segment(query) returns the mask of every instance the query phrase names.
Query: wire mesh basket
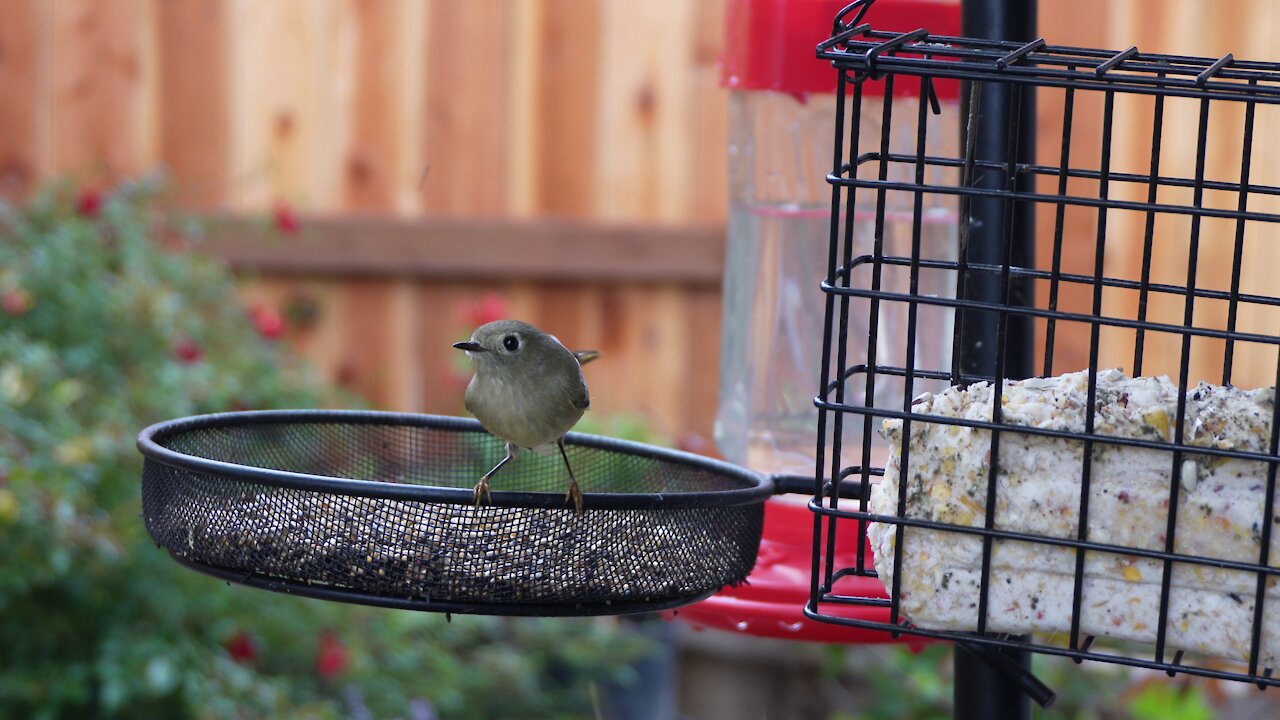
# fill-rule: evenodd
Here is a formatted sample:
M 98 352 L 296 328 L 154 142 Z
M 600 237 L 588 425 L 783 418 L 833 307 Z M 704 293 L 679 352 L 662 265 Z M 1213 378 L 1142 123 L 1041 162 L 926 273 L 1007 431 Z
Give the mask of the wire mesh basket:
M 774 482 L 752 472 L 703 457 L 624 441 L 570 433 L 565 448 L 584 493 L 585 509 L 580 514 L 566 504 L 567 475 L 560 457 L 525 453 L 494 479 L 491 504 L 475 508 L 471 486 L 505 451 L 505 444 L 468 419 L 358 411 L 262 411 L 200 416 L 162 423 L 144 430 L 137 444 L 146 458 L 142 482 L 143 511 L 148 532 L 180 563 L 227 580 L 305 596 L 411 609 L 515 615 L 594 615 L 658 610 L 688 603 L 744 580 L 755 564 L 763 522 L 763 501 L 774 493 Z
M 835 479 L 829 492 L 814 498 L 815 548 L 830 549 L 840 534 L 870 534 L 852 566 L 837 566 L 830 551 L 815 554 L 809 617 L 834 623 L 1273 685 L 1280 643 L 1275 501 L 1278 433 L 1274 387 L 1280 377 L 1280 302 L 1267 274 L 1280 249 L 1280 192 L 1263 157 L 1280 127 L 1280 64 L 1089 49 L 877 30 L 864 20 L 869 1 L 846 7 L 817 53 L 839 73 L 825 319 L 823 374 L 819 393 L 818 473 Z M 964 141 L 953 154 L 927 132 L 935 83 L 962 80 Z M 948 197 L 959 218 L 958 254 L 939 256 L 921 238 L 923 200 Z M 943 366 L 920 365 L 917 327 L 950 327 L 952 351 Z M 884 82 L 882 137 L 860 137 L 863 87 Z M 1016 142 L 1034 106 L 1052 161 L 1038 163 Z M 841 590 L 844 577 L 880 577 L 889 590 L 889 600 Z M 1009 143 L 999 161 L 983 155 L 974 139 L 996 124 Z M 889 607 L 888 623 L 838 617 L 832 609 L 847 605 Z M 890 127 L 914 129 L 914 153 L 888 153 Z M 855 218 L 852 209 L 860 192 L 876 197 L 875 218 Z M 889 322 L 906 327 L 901 346 L 886 347 L 882 330 Z M 846 422 L 861 428 L 861 445 L 841 443 Z M 891 218 L 883 208 L 905 200 L 913 214 Z M 894 97 L 893 84 L 913 84 L 915 97 Z M 1018 239 L 1023 233 L 1039 237 L 1039 253 Z M 941 286 L 955 291 L 929 296 L 919 288 Z M 851 338 L 850 327 L 870 327 L 865 337 Z M 1005 101 L 982 102 L 995 89 Z M 904 245 L 885 240 L 900 230 Z

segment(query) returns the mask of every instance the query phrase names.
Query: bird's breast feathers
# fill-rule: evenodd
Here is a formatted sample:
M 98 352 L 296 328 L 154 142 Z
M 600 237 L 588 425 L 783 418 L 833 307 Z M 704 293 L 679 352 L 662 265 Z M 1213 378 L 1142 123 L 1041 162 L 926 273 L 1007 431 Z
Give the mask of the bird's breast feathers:
M 558 383 L 548 383 L 525 389 L 523 393 L 518 393 L 514 385 L 499 379 L 485 378 L 476 375 L 468 386 L 465 399 L 466 407 L 490 433 L 525 448 L 533 448 L 553 442 L 561 437 L 575 425 L 585 409 L 585 386 L 581 392 L 584 402 L 580 405 L 572 393 Z

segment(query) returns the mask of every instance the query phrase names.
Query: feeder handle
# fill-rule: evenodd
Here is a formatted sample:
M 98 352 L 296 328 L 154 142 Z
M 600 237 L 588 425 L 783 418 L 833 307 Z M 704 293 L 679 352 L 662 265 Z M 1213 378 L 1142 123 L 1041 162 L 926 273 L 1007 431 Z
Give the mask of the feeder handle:
M 854 0 L 839 11 L 833 21 L 833 36 L 859 24 L 875 0 Z M 858 12 L 852 21 L 845 22 L 845 17 L 857 8 Z
M 790 494 L 813 495 L 815 489 L 813 476 L 789 474 L 775 474 L 769 476 L 774 484 L 774 494 Z M 863 496 L 863 484 L 861 480 L 845 479 L 840 483 L 839 496 L 846 499 L 857 499 Z M 828 478 L 823 480 L 823 496 L 827 498 L 830 494 L 831 482 Z

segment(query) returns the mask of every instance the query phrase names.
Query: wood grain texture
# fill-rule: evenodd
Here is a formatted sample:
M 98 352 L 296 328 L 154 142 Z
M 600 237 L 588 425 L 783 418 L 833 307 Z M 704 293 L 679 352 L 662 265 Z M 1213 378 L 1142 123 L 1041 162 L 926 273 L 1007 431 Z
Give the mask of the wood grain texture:
M 727 6 L 724 0 L 706 0 L 695 4 L 692 16 L 693 30 L 689 39 L 690 76 L 688 117 L 694 128 L 686 167 L 691 176 L 690 203 L 686 209 L 690 217 L 700 220 L 716 220 L 727 216 L 728 189 L 727 182 L 729 172 L 726 145 L 728 134 L 728 93 L 720 84 L 720 58 L 723 52 L 723 16 Z
M 49 171 L 60 174 L 76 173 L 94 182 L 107 182 L 145 170 L 147 149 L 139 133 L 147 93 L 153 90 L 139 82 L 143 74 L 141 53 L 146 25 L 141 0 L 121 0 L 107 4 L 84 0 L 62 0 L 48 6 L 51 12 L 49 69 L 51 86 L 49 117 L 52 155 Z
M 157 3 L 159 146 L 159 159 L 172 173 L 180 201 L 192 208 L 215 208 L 227 201 L 229 146 L 227 64 L 228 5 L 220 0 L 175 0 Z
M 678 130 L 689 121 L 688 75 L 682 72 L 687 66 L 692 30 L 689 23 L 693 15 L 691 4 L 674 0 L 656 0 L 644 3 L 607 0 L 603 4 L 601 40 L 603 48 L 626 48 L 620 52 L 604 52 L 599 59 L 600 104 L 596 127 L 595 186 L 596 192 L 595 215 L 607 218 L 648 217 L 666 219 L 680 216 L 689 202 L 693 179 L 681 171 L 689 160 L 691 146 Z M 636 42 L 636 38 L 663 38 L 663 42 Z
M 399 5 L 378 0 L 350 0 L 343 5 L 342 24 L 354 33 L 353 84 L 351 101 L 345 104 L 351 114 L 350 137 L 343 163 L 343 205 L 353 211 L 387 211 L 395 206 L 395 175 L 399 124 L 404 121 L 398 76 L 404 65 L 404 51 L 397 31 L 402 19 Z
M 0 196 L 15 198 L 26 196 L 42 173 L 40 115 L 41 105 L 39 91 L 43 75 L 39 41 L 39 15 L 36 0 L 0 0 L 0 85 Z
M 350 73 L 339 72 L 336 61 L 341 36 L 337 0 L 284 0 L 263 4 L 248 0 L 228 0 L 232 27 L 230 49 L 231 199 L 236 208 L 262 210 L 282 201 L 301 207 L 336 207 L 341 204 L 342 148 L 337 141 L 344 131 L 347 114 L 343 112 L 344 87 L 350 83 Z
M 509 5 L 501 0 L 477 0 L 465 3 L 436 2 L 431 4 L 426 46 L 427 71 L 424 114 L 422 206 L 428 212 L 455 215 L 502 214 L 508 210 L 508 188 L 502 173 L 507 171 L 510 78 L 511 67 Z
M 725 0 L 531 0 L 523 1 L 373 0 L 0 0 L 0 194 L 20 194 L 62 172 L 99 184 L 165 164 L 175 171 L 180 199 L 191 208 L 257 214 L 283 201 L 304 211 L 304 232 L 278 240 L 264 238 L 250 221 L 221 225 L 206 247 L 261 275 L 251 289 L 282 303 L 299 294 L 311 297 L 330 320 L 290 337 L 330 378 L 359 378 L 383 401 L 456 412 L 457 383 L 437 346 L 463 329 L 453 307 L 497 291 L 514 312 L 566 324 L 564 332 L 624 358 L 592 369 L 606 388 L 615 386 L 615 410 L 643 403 L 660 422 L 709 428 L 716 342 L 686 354 L 695 339 L 716 337 L 725 216 L 727 94 L 716 77 Z M 1280 7 L 1270 0 L 1081 0 L 1040 3 L 1041 30 L 1051 43 L 1276 60 Z M 1145 172 L 1149 163 L 1151 101 L 1123 97 L 1117 104 L 1113 168 Z M 1107 273 L 1132 279 L 1140 274 L 1144 216 L 1113 211 L 1105 228 Z M 1239 177 L 1243 112 L 1237 107 L 1212 112 L 1206 176 L 1229 180 Z M 1274 226 L 1246 226 L 1241 289 L 1271 295 L 1280 247 Z M 1195 102 L 1167 103 L 1162 173 L 1194 174 Z M 1234 259 L 1233 223 L 1203 222 L 1197 281 L 1206 287 L 1227 288 Z M 1190 227 L 1184 217 L 1157 221 L 1153 280 L 1185 283 Z M 1065 211 L 1063 269 L 1092 274 L 1098 212 L 1074 207 Z M 1077 94 L 1071 165 L 1096 169 L 1100 160 L 1101 98 Z M 1280 112 L 1257 113 L 1252 182 L 1280 186 Z M 1041 162 L 1056 163 L 1060 146 L 1062 91 L 1044 90 L 1039 94 Z M 1053 372 L 1079 369 L 1089 360 L 1089 323 L 1061 323 Z M 1270 384 L 1276 358 L 1273 347 L 1235 347 L 1234 383 Z M 1181 339 L 1174 334 L 1148 334 L 1143 372 L 1175 371 Z M 1132 365 L 1134 332 L 1103 330 L 1098 348 L 1101 365 Z M 1193 342 L 1193 375 L 1221 380 L 1225 343 Z M 1280 321 L 1269 307 L 1237 307 L 1239 329 L 1280 335 Z M 1179 297 L 1156 297 L 1147 308 L 1150 319 L 1180 323 L 1185 306 Z M 1051 255 L 1054 207 L 1039 208 L 1037 246 L 1042 267 Z M 1086 285 L 1065 285 L 1058 307 L 1089 313 L 1093 295 Z M 1134 292 L 1106 292 L 1103 312 L 1129 318 L 1138 311 Z M 1231 309 L 1225 302 L 1201 302 L 1195 321 L 1221 327 Z M 350 343 L 365 342 L 383 357 L 354 362 Z M 1161 202 L 1191 203 L 1189 192 L 1165 187 Z M 1280 198 L 1258 198 L 1249 207 L 1278 213 Z M 1072 180 L 1071 193 L 1095 194 L 1096 183 Z M 356 212 L 401 216 L 395 220 L 353 217 Z M 1233 198 L 1210 195 L 1205 203 L 1225 207 Z M 388 327 L 348 329 L 355 322 Z M 1116 187 L 1125 198 L 1141 189 Z
M 538 72 L 535 78 L 537 111 L 532 120 L 537 128 L 534 144 L 534 206 L 539 213 L 570 217 L 589 217 L 592 213 L 595 195 L 593 169 L 597 146 L 594 140 L 594 120 L 597 114 L 601 79 L 598 59 L 603 51 L 600 40 L 601 13 L 598 3 L 582 3 L 575 0 L 547 0 L 538 18 Z
M 1217 58 L 1231 51 L 1240 59 L 1279 60 L 1272 40 L 1280 17 L 1274 4 L 1263 0 L 1235 0 L 1211 5 L 1185 0 L 1127 0 L 1122 2 L 1041 3 L 1041 32 L 1056 44 L 1111 48 L 1136 45 L 1144 52 L 1200 55 Z M 1134 368 L 1137 333 L 1128 329 L 1102 328 L 1098 350 L 1100 366 L 1178 377 L 1183 339 L 1178 333 L 1144 333 L 1142 368 Z M 1116 96 L 1111 170 L 1143 173 L 1150 172 L 1154 102 L 1148 97 Z M 1159 171 L 1163 176 L 1195 177 L 1195 148 L 1199 140 L 1199 100 L 1168 99 L 1164 107 Z M 1215 102 L 1210 113 L 1206 141 L 1205 178 L 1238 183 L 1240 179 L 1244 105 Z M 1106 216 L 1106 274 L 1135 280 L 1141 277 L 1147 214 L 1112 210 Z M 1166 216 L 1154 220 L 1151 281 L 1182 285 L 1188 280 L 1191 225 L 1189 218 Z M 1205 219 L 1200 223 L 1196 283 L 1200 288 L 1229 289 L 1234 256 L 1235 221 Z M 1273 224 L 1247 223 L 1241 290 L 1273 295 L 1268 275 L 1280 260 L 1280 229 Z M 1071 149 L 1073 167 L 1096 169 L 1101 166 L 1102 99 L 1099 93 L 1077 93 Z M 1098 227 L 1098 211 L 1072 207 L 1065 215 L 1063 270 L 1092 274 Z M 1280 128 L 1280 108 L 1258 108 L 1250 182 L 1273 185 L 1280 183 L 1280 174 L 1268 160 L 1277 149 L 1273 131 Z M 1277 354 L 1272 346 L 1237 344 L 1231 381 L 1242 386 L 1272 385 Z M 1060 153 L 1063 91 L 1044 89 L 1039 93 L 1039 161 L 1056 164 Z M 1090 348 L 1088 323 L 1059 323 L 1056 339 L 1054 373 L 1087 367 Z M 1188 381 L 1222 382 L 1226 344 L 1218 339 L 1193 339 Z M 1272 335 L 1280 333 L 1280 313 L 1260 306 L 1238 306 L 1238 329 Z M 1183 297 L 1157 294 L 1149 298 L 1145 319 L 1180 326 L 1187 308 Z M 1137 292 L 1109 290 L 1103 296 L 1103 315 L 1133 319 L 1139 317 Z M 1202 327 L 1226 328 L 1229 306 L 1227 302 L 1200 300 L 1195 304 L 1194 323 Z M 1046 268 L 1052 251 L 1054 207 L 1042 204 L 1037 217 L 1039 264 Z M 1088 313 L 1092 308 L 1092 289 L 1085 285 L 1064 286 L 1059 308 Z M 1158 202 L 1191 205 L 1193 194 L 1187 189 L 1161 187 Z M 1146 201 L 1146 187 L 1113 183 L 1110 197 Z M 1206 192 L 1204 206 L 1235 209 L 1238 194 Z M 1097 196 L 1097 182 L 1072 180 L 1071 193 Z M 1275 199 L 1252 197 L 1249 208 L 1276 211 Z M 1047 283 L 1038 288 L 1040 304 L 1047 303 Z M 1084 23 L 1080 18 L 1096 18 L 1102 22 Z
M 664 227 L 557 220 L 513 221 L 449 219 L 401 219 L 382 217 L 339 216 L 330 218 L 304 217 L 300 234 L 275 237 L 254 221 L 235 217 L 213 218 L 203 248 L 241 268 L 298 274 L 311 273 L 394 276 L 407 275 L 442 278 L 479 277 L 515 277 L 580 281 L 618 279 L 657 281 L 668 280 L 715 286 L 720 282 L 723 264 L 724 228 L 713 224 Z
M 472 369 L 451 344 L 467 337 L 481 318 L 475 308 L 498 306 L 504 316 L 521 318 L 555 334 L 572 349 L 598 349 L 603 355 L 585 369 L 593 398 L 592 418 L 606 419 L 622 413 L 643 421 L 658 438 L 679 442 L 691 435 L 709 439 L 715 417 L 719 338 L 719 293 L 713 288 L 672 283 L 631 282 L 606 284 L 598 282 L 510 280 L 496 284 L 484 281 L 369 278 L 334 276 L 322 280 L 257 272 L 241 282 L 245 302 L 287 309 L 303 299 L 317 309 L 314 325 L 288 327 L 284 341 L 305 355 L 322 377 L 364 395 L 374 407 L 398 411 L 463 414 L 462 395 Z
M 435 0 L 120 0 L 107 3 L 90 0 L 3 0 L 0 33 L 0 174 L 22 188 L 68 171 L 101 185 L 163 165 L 175 174 L 179 199 L 190 207 L 262 211 L 279 204 L 330 212 L 365 211 L 462 216 L 605 218 L 630 221 L 724 221 L 726 91 L 719 86 L 716 67 L 724 0 L 629 3 L 612 0 L 480 0 L 464 3 Z

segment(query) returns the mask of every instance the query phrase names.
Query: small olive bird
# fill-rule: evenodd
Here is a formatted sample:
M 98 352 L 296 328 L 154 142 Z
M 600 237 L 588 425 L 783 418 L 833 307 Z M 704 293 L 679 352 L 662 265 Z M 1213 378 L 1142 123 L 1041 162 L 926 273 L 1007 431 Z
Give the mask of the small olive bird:
M 581 366 L 600 355 L 594 351 L 571 352 L 555 337 L 527 323 L 515 320 L 498 320 L 478 327 L 468 341 L 456 343 L 452 347 L 466 351 L 476 371 L 465 392 L 465 405 L 486 430 L 507 443 L 507 455 L 482 477 L 473 490 L 476 505 L 490 497 L 489 481 L 498 470 L 517 456 L 521 448 L 533 449 L 556 443 L 571 479 L 566 497 L 578 512 L 582 511 L 582 495 L 565 451 L 563 437 L 578 421 L 591 403 Z

